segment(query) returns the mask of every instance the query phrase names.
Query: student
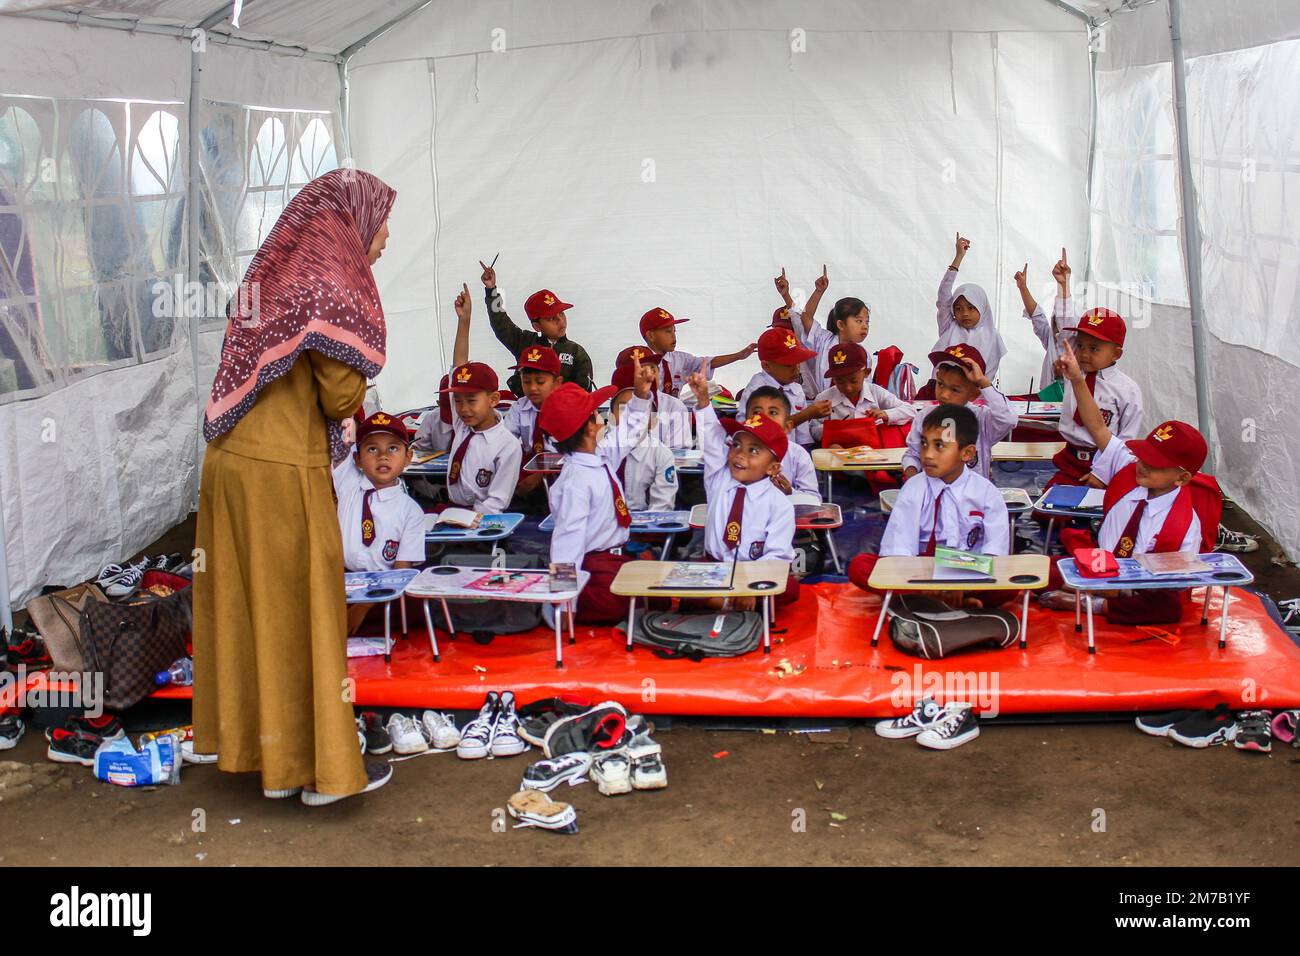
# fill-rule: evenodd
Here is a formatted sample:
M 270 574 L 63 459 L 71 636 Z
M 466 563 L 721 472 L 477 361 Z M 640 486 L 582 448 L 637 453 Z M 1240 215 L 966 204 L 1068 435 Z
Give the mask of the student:
M 356 424 L 355 452 L 333 468 L 333 476 L 345 569 L 349 571 L 381 571 L 411 567 L 425 559 L 424 514 L 418 504 L 407 495 L 401 484 L 401 474 L 411 460 L 410 433 L 400 418 L 378 411 Z M 349 633 L 355 632 L 371 605 L 349 605 Z
M 453 356 L 456 363 L 450 374 L 449 386 L 441 391 L 450 395 L 454 406 L 454 438 L 449 454 L 446 494 L 452 505 L 473 509 L 481 514 L 503 514 L 514 495 L 522 464 L 522 446 L 495 409 L 501 398 L 495 370 L 482 363 L 468 361 L 471 303 L 467 286 L 455 301 L 458 323 Z
M 638 345 L 626 348 L 619 352 L 615 360 L 616 370 L 625 367 L 634 369 L 639 364 L 650 365 L 654 369 L 655 385 L 650 398 L 652 415 L 651 432 L 652 438 L 671 448 L 693 448 L 691 412 L 677 396 L 661 390 L 660 370 L 662 366 L 662 357 L 645 346 Z
M 588 393 L 572 382 L 560 385 L 544 402 L 539 418 L 543 429 L 555 442 L 558 450 L 566 456 L 562 471 L 551 488 L 551 505 L 554 521 L 550 549 L 551 563 L 570 563 L 592 574 L 577 602 L 576 622 L 587 624 L 611 624 L 626 617 L 630 599 L 611 594 L 610 587 L 621 565 L 630 558 L 624 552 L 632 516 L 616 472 L 631 448 L 644 438 L 649 416 L 649 398 L 654 386 L 654 366 L 641 364 L 634 369 L 633 397 L 626 403 L 626 420 L 616 429 L 606 429 L 597 409 L 620 389 L 610 386 Z
M 545 436 L 538 423 L 538 413 L 545 399 L 561 382 L 560 362 L 557 353 L 547 346 L 529 345 L 519 354 L 517 362 L 510 370 L 519 372 L 522 393 L 506 413 L 503 419 L 505 426 L 520 442 L 521 460 L 525 465 L 535 456 L 544 452 L 555 452 L 554 444 Z M 526 505 L 541 504 L 541 497 L 537 494 L 545 476 L 541 474 L 529 474 L 521 472 L 515 491 L 516 500 L 527 499 Z
M 639 440 L 629 447 L 628 453 L 616 471 L 630 511 L 669 511 L 675 509 L 678 486 L 676 460 L 671 447 L 658 440 L 647 428 Z M 625 417 L 636 413 L 627 411 L 626 407 L 634 394 L 637 364 L 625 364 L 616 368 L 611 384 L 617 391 L 610 400 L 611 423 L 616 428 L 629 428 Z
M 711 357 L 700 357 L 678 350 L 675 326 L 691 320 L 677 319 L 666 310 L 656 307 L 645 312 L 640 320 L 639 326 L 642 337 L 651 350 L 659 356 L 659 389 L 677 398 L 680 388 L 691 373 L 701 372 L 711 379 L 713 370 L 749 357 L 758 347 L 752 343 L 735 352 Z
M 866 380 L 869 359 L 864 348 L 856 342 L 834 346 L 828 354 L 828 366 L 823 375 L 832 381 L 831 387 L 824 389 L 815 397 L 818 408 L 823 401 L 829 405 L 828 420 L 842 420 L 870 418 L 881 424 L 900 424 L 912 420 L 916 410 L 885 389 Z
M 1035 334 L 1043 346 L 1045 354 L 1039 378 L 1041 387 L 1046 387 L 1056 380 L 1055 364 L 1060 354 L 1058 337 L 1064 324 L 1064 307 L 1069 298 L 1069 284 L 1070 270 L 1066 261 L 1066 250 L 1062 247 L 1062 255 L 1051 271 L 1057 285 L 1057 294 L 1052 318 L 1050 322 L 1029 290 L 1027 278 L 1027 261 L 1022 269 L 1014 274 L 1014 279 L 1022 300 L 1024 317 L 1030 320 Z
M 1076 398 L 1079 415 L 1096 444 L 1097 453 L 1092 461 L 1092 473 L 1105 483 L 1104 517 L 1096 540 L 1099 547 L 1121 559 L 1151 552 L 1211 552 L 1214 547 L 1222 495 L 1213 479 L 1199 473 L 1208 452 L 1204 438 L 1192 425 L 1179 421 L 1167 421 L 1154 428 L 1144 440 L 1119 440 L 1110 431 L 1086 382 L 1086 373 L 1067 342 L 1057 366 Z M 1113 624 L 1166 624 L 1180 621 L 1185 590 L 1140 590 L 1085 596 Z M 1069 590 L 1045 593 L 1039 600 L 1051 608 L 1074 609 L 1074 595 Z M 1078 540 L 1076 546 L 1087 546 L 1091 541 Z M 1067 544 L 1070 530 L 1061 532 Z
M 783 301 L 783 305 L 774 310 L 770 326 L 798 333 L 795 327 L 795 317 L 796 311 L 784 268 L 782 268 L 782 273 L 773 280 L 777 290 Z M 800 363 L 800 381 L 804 389 L 805 396 L 810 402 L 822 387 L 822 380 L 815 377 L 814 370 L 815 359 Z
M 820 503 L 821 497 L 816 472 L 809 452 L 794 442 L 787 442 L 787 448 L 780 461 L 779 473 L 771 480 L 784 494 L 789 495 L 796 492 L 814 496 Z M 790 405 L 788 396 L 783 390 L 770 386 L 762 386 L 747 393 L 743 419 L 749 419 L 756 415 L 762 415 L 776 422 L 784 430 L 789 431 Z
M 756 414 L 743 420 L 731 419 L 720 421 L 708 401 L 707 380 L 697 373 L 687 380 L 702 408 L 696 419 L 704 463 L 704 481 L 708 498 L 708 516 L 705 531 L 705 551 L 713 561 L 793 560 L 794 509 L 788 497 L 775 485 L 789 444 L 785 427 L 767 416 Z M 798 579 L 788 572 L 786 591 L 775 599 L 778 607 L 799 599 Z M 756 603 L 753 598 L 739 598 L 734 603 L 740 609 L 752 609 Z
M 757 388 L 765 386 L 775 387 L 786 394 L 790 402 L 791 416 L 789 422 L 794 440 L 800 445 L 810 445 L 813 441 L 809 421 L 826 410 L 821 409 L 809 410 L 807 397 L 800 383 L 800 364 L 814 357 L 815 352 L 800 345 L 794 332 L 770 327 L 759 337 L 757 349 L 762 368 L 762 372 L 756 373 L 737 397 L 737 407 L 745 407 L 747 393 Z
M 1095 308 L 1083 314 L 1075 324 L 1063 330 L 1076 333 L 1071 344 L 1078 364 L 1085 377 L 1085 388 L 1093 397 L 1100 410 L 1103 421 L 1114 436 L 1123 440 L 1136 439 L 1140 433 L 1142 414 L 1142 393 L 1137 384 L 1115 366 L 1123 352 L 1127 326 L 1122 317 L 1109 309 Z M 1085 485 L 1096 488 L 1104 487 L 1104 482 L 1092 472 L 1092 462 L 1098 448 L 1080 416 L 1075 391 L 1067 387 L 1063 397 L 1059 431 L 1067 446 L 1052 459 L 1058 470 L 1051 484 Z M 1066 314 L 1073 315 L 1073 305 L 1067 300 L 1063 305 Z
M 1010 549 L 1008 512 L 1001 492 L 974 467 L 981 439 L 979 420 L 970 405 L 948 403 L 933 408 L 913 430 L 921 435 L 920 462 L 922 470 L 908 479 L 899 493 L 881 541 L 879 555 L 859 554 L 851 560 L 847 570 L 848 578 L 860 588 L 871 591 L 868 582 L 879 556 L 933 556 L 938 545 L 995 556 L 1007 555 Z M 976 600 L 986 608 L 1009 599 L 1014 592 L 982 592 Z
M 828 284 L 826 269 L 823 265 L 823 274 L 815 280 L 814 290 L 801 313 L 797 309 L 792 313 L 793 327 L 801 342 L 816 353 L 810 364 L 814 394 L 823 391 L 830 363 L 830 354 L 836 347 L 849 344 L 862 346 L 869 334 L 870 322 L 870 309 L 860 298 L 840 298 L 830 311 L 824 328 L 815 324 L 814 315 Z M 820 427 L 814 426 L 814 436 L 819 437 Z M 871 364 L 869 356 L 865 368 L 870 373 Z
M 976 453 L 971 465 L 987 480 L 991 475 L 991 447 L 1005 438 L 1018 420 L 1018 416 L 1001 392 L 992 385 L 986 372 L 982 354 L 974 346 L 958 344 L 933 353 L 928 357 L 934 365 L 935 398 L 942 404 L 969 406 L 978 423 Z M 902 460 L 905 481 L 921 470 L 922 431 L 914 425 L 908 436 L 908 448 Z M 984 400 L 984 405 L 970 405 L 976 398 Z
M 523 308 L 534 330 L 529 332 L 516 325 L 505 311 L 501 294 L 497 288 L 495 269 L 480 262 L 491 328 L 498 341 L 508 349 L 511 355 L 518 356 L 528 345 L 543 345 L 553 348 L 559 358 L 563 381 L 573 382 L 589 391 L 593 386 L 593 372 L 591 360 L 583 347 L 567 337 L 567 310 L 574 306 L 562 301 L 549 290 L 543 289 L 528 297 Z M 523 390 L 520 376 L 517 371 L 507 382 L 508 387 L 518 395 Z
M 452 426 L 452 403 L 449 397 L 442 392 L 448 385 L 449 378 L 444 374 L 439 383 L 439 399 L 435 407 L 423 415 L 413 443 L 416 451 L 445 451 L 450 448 L 454 437 L 454 430 Z
M 939 336 L 931 351 L 943 351 L 953 345 L 968 344 L 975 347 L 984 357 L 987 375 L 991 380 L 996 376 L 1001 359 L 1006 351 L 1004 341 L 995 326 L 987 294 L 979 285 L 969 283 L 953 288 L 961 264 L 970 246 L 970 241 L 957 233 L 955 257 L 940 282 L 936 303 L 938 332 Z

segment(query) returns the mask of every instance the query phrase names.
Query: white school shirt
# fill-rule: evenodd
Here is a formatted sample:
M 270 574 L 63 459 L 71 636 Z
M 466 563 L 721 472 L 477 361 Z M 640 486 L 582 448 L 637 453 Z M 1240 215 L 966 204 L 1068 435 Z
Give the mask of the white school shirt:
M 988 297 L 982 287 L 973 283 L 965 283 L 954 288 L 957 270 L 950 268 L 945 271 L 939 287 L 936 301 L 938 337 L 930 352 L 945 350 L 955 344 L 968 343 L 975 347 L 985 360 L 986 372 L 991 382 L 995 379 L 1001 359 L 1006 352 L 1005 344 L 995 325 Z M 952 305 L 957 297 L 964 297 L 981 315 L 975 328 L 968 330 L 959 325 L 953 317 Z
M 550 506 L 555 525 L 551 536 L 550 557 L 551 563 L 572 563 L 580 569 L 587 553 L 622 547 L 628 540 L 630 529 L 618 526 L 610 475 L 617 484 L 617 471 L 631 449 L 645 439 L 650 403 L 634 395 L 626 405 L 619 424 L 606 428 L 595 453 L 577 452 L 567 455 L 562 470 L 550 489 Z
M 1126 528 L 1139 501 L 1146 499 L 1148 503 L 1140 520 L 1133 555 L 1152 552 L 1155 547 L 1157 535 L 1161 530 L 1178 495 L 1178 490 L 1168 492 L 1155 498 L 1148 498 L 1149 490 L 1140 486 L 1136 486 L 1115 503 L 1107 513 L 1098 534 L 1098 544 L 1102 549 L 1113 552 Z M 1092 473 L 1108 484 L 1120 470 L 1136 460 L 1123 440 L 1111 438 L 1104 449 L 1095 455 L 1092 464 Z M 1199 517 L 1193 511 L 1187 532 L 1178 550 L 1184 552 L 1200 552 L 1201 528 Z
M 829 400 L 831 404 L 830 420 L 845 420 L 869 417 L 871 412 L 878 409 L 886 412 L 888 424 L 899 424 L 912 420 L 915 410 L 910 403 L 905 403 L 886 389 L 865 380 L 858 400 L 855 404 L 838 387 L 833 385 L 817 394 L 814 401 Z
M 659 370 L 660 378 L 660 389 L 676 397 L 689 375 L 700 371 L 711 364 L 712 356 L 700 357 L 676 349 L 663 355 Z M 667 365 L 668 374 L 665 375 L 664 365 Z M 713 372 L 710 366 L 709 373 Z
M 705 530 L 705 551 L 716 561 L 730 560 L 739 555 L 738 560 L 793 560 L 794 509 L 788 497 L 766 478 L 744 486 L 745 498 L 741 521 L 741 536 L 735 552 L 728 549 L 724 542 L 725 529 L 737 491 L 743 486 L 731 476 L 727 463 L 727 436 L 711 406 L 696 415 L 704 466 L 704 481 L 708 502 L 708 515 Z
M 881 556 L 918 556 L 926 551 L 934 524 L 935 502 L 940 494 L 938 528 L 935 532 L 935 545 L 998 556 L 1010 554 L 1009 518 L 1005 501 L 996 487 L 984 477 L 966 468 L 950 485 L 921 472 L 906 481 L 896 500 L 878 550 Z
M 454 437 L 453 427 L 442 422 L 437 407 L 424 413 L 413 441 L 414 446 L 421 450 L 434 451 L 444 451 L 450 448 Z
M 448 483 L 448 496 L 453 504 L 472 509 L 481 514 L 499 514 L 505 512 L 514 494 L 521 468 L 522 448 L 516 437 L 508 428 L 499 414 L 496 423 L 471 438 L 472 430 L 457 416 L 452 417 L 455 437 L 448 454 L 449 470 L 457 450 L 464 441 L 470 440 L 457 481 Z
M 820 502 L 821 498 L 817 474 L 809 452 L 794 442 L 789 442 L 786 455 L 781 462 L 781 473 L 791 484 L 793 492 L 800 492 L 815 495 Z
M 373 483 L 366 477 L 351 454 L 332 469 L 337 503 L 337 511 L 343 547 L 344 566 L 347 571 L 379 571 L 392 570 L 396 561 L 419 563 L 425 559 L 424 515 L 419 505 L 406 494 L 400 483 L 375 491 L 370 500 L 371 513 L 375 523 L 375 536 L 370 546 L 362 544 L 362 512 L 365 492 L 374 488 Z
M 1093 394 L 1108 428 L 1117 439 L 1126 440 L 1138 438 L 1141 434 L 1142 396 L 1140 386 L 1114 365 L 1097 372 Z M 1064 393 L 1059 428 L 1060 438 L 1073 445 L 1088 448 L 1095 447 L 1092 437 L 1085 426 L 1074 421 L 1077 405 L 1072 384 L 1068 383 Z
M 693 448 L 691 411 L 675 395 L 660 390 L 656 395 L 658 410 L 655 414 L 655 426 L 652 434 L 661 443 L 671 448 Z
M 676 459 L 668 446 L 647 439 L 630 449 L 623 463 L 623 485 L 625 498 L 630 511 L 670 511 L 675 509 L 678 486 Z
M 522 460 L 525 464 L 536 454 L 532 443 L 539 410 L 526 398 L 519 398 L 507 411 L 503 419 L 505 426 L 520 443 Z M 551 438 L 543 433 L 544 451 L 555 452 L 556 448 Z
M 982 405 L 970 404 L 966 406 L 976 415 L 979 427 L 977 446 L 977 460 L 973 468 L 987 480 L 991 475 L 991 447 L 1005 438 L 1018 421 L 1018 414 L 1000 391 L 991 386 L 981 390 L 980 396 L 986 404 Z M 904 471 L 911 466 L 922 472 L 920 454 L 924 418 L 938 405 L 931 404 L 916 411 L 912 427 L 908 435 L 908 445 L 902 461 Z
M 753 376 L 737 398 L 737 414 L 744 419 L 746 404 L 746 395 L 757 388 L 767 386 L 776 388 L 786 394 L 791 406 L 791 415 L 802 411 L 808 406 L 808 400 L 801 384 L 797 381 L 784 386 L 765 371 L 761 371 Z M 790 433 L 790 440 L 802 445 L 811 444 L 813 441 L 810 423 L 805 420 Z M 697 412 L 697 432 L 699 426 Z

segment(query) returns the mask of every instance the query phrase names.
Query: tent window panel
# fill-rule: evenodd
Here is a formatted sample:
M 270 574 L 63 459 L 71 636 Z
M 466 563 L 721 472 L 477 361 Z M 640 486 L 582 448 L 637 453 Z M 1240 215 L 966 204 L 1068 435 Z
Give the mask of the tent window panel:
M 295 185 L 301 186 L 338 166 L 337 156 L 332 135 L 320 117 L 311 119 L 305 126 L 295 149 L 291 182 Z

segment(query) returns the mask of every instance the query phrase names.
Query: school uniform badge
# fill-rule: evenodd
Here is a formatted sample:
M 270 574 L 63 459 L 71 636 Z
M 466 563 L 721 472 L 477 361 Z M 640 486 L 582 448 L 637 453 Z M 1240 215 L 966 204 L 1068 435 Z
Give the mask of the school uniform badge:
M 385 561 L 393 561 L 397 558 L 399 542 L 395 540 L 387 540 L 383 546 L 382 555 Z
M 966 545 L 967 550 L 973 550 L 983 536 L 983 525 L 980 524 L 973 527 L 968 534 Z
M 665 482 L 671 484 L 675 482 L 676 478 L 676 465 L 670 465 L 665 468 L 664 476 Z
M 749 556 L 751 560 L 758 560 L 765 552 L 765 540 L 760 540 L 752 543 L 749 550 Z
M 488 488 L 495 473 L 489 469 L 481 469 L 477 472 L 475 480 L 479 488 Z

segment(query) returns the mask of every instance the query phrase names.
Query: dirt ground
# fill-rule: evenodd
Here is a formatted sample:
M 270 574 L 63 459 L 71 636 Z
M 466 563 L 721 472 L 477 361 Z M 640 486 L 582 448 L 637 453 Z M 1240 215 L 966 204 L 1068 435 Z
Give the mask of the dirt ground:
M 1199 751 L 1142 735 L 1129 722 L 986 725 L 979 739 L 951 753 L 926 751 L 910 741 L 885 741 L 862 722 L 843 722 L 835 731 L 819 735 L 707 729 L 698 722 L 678 720 L 656 734 L 664 746 L 668 789 L 604 798 L 590 783 L 552 795 L 577 806 L 580 832 L 576 837 L 513 828 L 503 809 L 531 756 L 473 762 L 439 753 L 396 763 L 393 783 L 377 793 L 316 809 L 262 798 L 256 777 L 221 774 L 213 766 L 186 767 L 180 787 L 122 790 L 94 780 L 88 768 L 48 764 L 42 734 L 34 728 L 15 750 L 0 753 L 0 865 L 581 865 L 641 864 L 806 865 L 1006 864 L 1025 865 L 1300 865 L 1300 750 L 1279 746 L 1268 757 L 1222 747 Z M 1271 564 L 1272 544 L 1264 540 L 1260 552 L 1247 556 L 1265 590 L 1279 598 L 1300 594 L 1300 572 Z M 186 715 L 173 704 L 149 702 L 130 715 L 129 730 L 162 725 Z M 146 550 L 188 549 L 192 519 Z M 1224 516 L 1231 527 L 1258 531 L 1238 510 Z

